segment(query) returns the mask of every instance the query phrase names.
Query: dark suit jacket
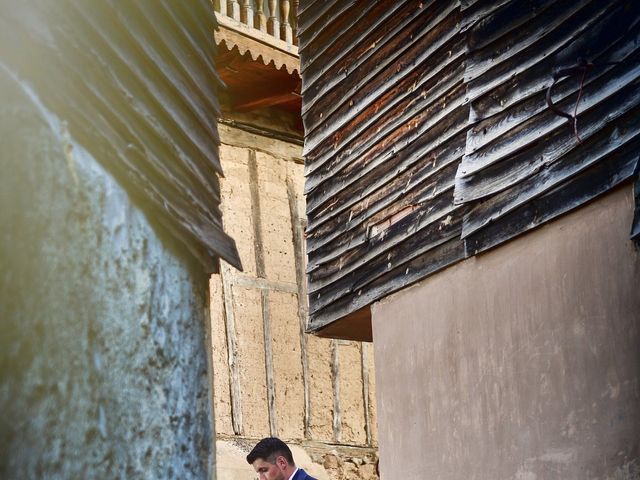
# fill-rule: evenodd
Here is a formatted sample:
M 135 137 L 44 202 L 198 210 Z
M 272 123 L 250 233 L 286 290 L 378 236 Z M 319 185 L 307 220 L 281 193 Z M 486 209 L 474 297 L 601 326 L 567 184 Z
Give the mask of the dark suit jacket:
M 294 475 L 293 480 L 316 480 L 316 479 L 308 475 L 303 469 L 299 469 L 297 473 Z

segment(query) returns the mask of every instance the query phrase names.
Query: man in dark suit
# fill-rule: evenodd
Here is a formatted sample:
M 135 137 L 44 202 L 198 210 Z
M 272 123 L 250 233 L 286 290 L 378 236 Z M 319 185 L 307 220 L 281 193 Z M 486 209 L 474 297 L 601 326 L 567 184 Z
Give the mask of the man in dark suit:
M 301 469 L 296 467 L 291 451 L 287 445 L 279 439 L 274 437 L 269 437 L 261 440 L 246 457 L 247 462 L 252 465 L 258 475 L 259 480 L 316 480 Z

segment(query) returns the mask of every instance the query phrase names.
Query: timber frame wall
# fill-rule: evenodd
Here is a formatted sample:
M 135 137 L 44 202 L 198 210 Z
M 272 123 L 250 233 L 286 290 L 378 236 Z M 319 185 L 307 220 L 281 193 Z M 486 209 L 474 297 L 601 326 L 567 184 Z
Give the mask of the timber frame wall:
M 306 443 L 353 447 L 369 453 L 374 452 L 377 444 L 372 350 L 370 344 L 319 338 L 306 334 L 307 308 L 304 274 L 305 267 L 303 234 L 305 226 L 301 146 L 227 125 L 220 125 L 221 159 L 227 173 L 221 183 L 223 214 L 227 228 L 238 240 L 238 249 L 245 268 L 240 272 L 223 263 L 220 274 L 211 276 L 211 318 L 213 331 L 215 412 L 218 438 L 256 440 L 269 435 L 280 436 L 286 440 Z
M 471 0 L 376 2 L 306 1 L 300 2 L 298 31 L 301 62 L 306 171 L 308 271 L 311 331 L 331 336 L 371 338 L 368 308 L 375 301 L 460 260 L 486 250 L 581 205 L 630 178 L 637 163 L 640 127 L 640 3 L 632 1 L 590 1 L 564 2 L 552 0 L 483 2 Z M 339 319 L 364 319 L 351 331 Z
M 263 437 L 276 435 L 297 448 L 296 461 L 319 479 L 328 474 L 342 478 L 374 478 L 377 444 L 374 365 L 371 345 L 350 341 L 323 339 L 306 333 L 308 314 L 306 283 L 304 172 L 299 65 L 295 36 L 285 42 L 291 26 L 281 25 L 281 39 L 271 35 L 279 30 L 262 25 L 265 5 L 272 14 L 279 5 L 282 19 L 287 17 L 288 0 L 273 2 L 214 2 L 218 24 L 213 36 L 218 48 L 215 67 L 226 88 L 219 92 L 221 107 L 218 129 L 220 133 L 220 160 L 226 171 L 221 183 L 221 205 L 225 226 L 236 241 L 243 268 L 242 273 L 225 264 L 210 279 L 213 382 L 218 474 L 227 478 L 247 478 L 246 453 Z

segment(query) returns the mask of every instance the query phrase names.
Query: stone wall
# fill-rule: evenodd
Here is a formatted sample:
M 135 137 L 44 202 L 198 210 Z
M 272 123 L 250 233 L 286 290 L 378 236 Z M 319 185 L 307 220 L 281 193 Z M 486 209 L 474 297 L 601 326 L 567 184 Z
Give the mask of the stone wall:
M 212 436 L 204 318 L 207 280 L 190 257 L 184 255 L 168 235 L 153 225 L 108 172 L 90 155 L 68 135 L 64 122 L 43 107 L 34 93 L 0 64 L 0 223 L 2 230 L 0 237 L 0 479 L 69 479 L 73 478 L 200 479 L 209 477 Z
M 213 336 L 214 404 L 218 451 L 218 476 L 220 480 L 253 479 L 254 475 L 243 458 L 259 438 L 274 434 L 298 448 L 297 462 L 321 478 L 341 479 L 376 478 L 370 474 L 377 454 L 377 442 L 373 356 L 371 344 L 318 338 L 304 333 L 307 319 L 304 242 L 305 212 L 303 192 L 304 178 L 300 144 L 223 124 L 219 126 L 222 143 L 220 154 L 226 177 L 221 181 L 223 217 L 226 231 L 236 240 L 245 272 L 237 272 L 222 264 L 221 274 L 211 277 L 211 317 Z M 244 118 L 245 122 L 259 123 L 259 119 Z

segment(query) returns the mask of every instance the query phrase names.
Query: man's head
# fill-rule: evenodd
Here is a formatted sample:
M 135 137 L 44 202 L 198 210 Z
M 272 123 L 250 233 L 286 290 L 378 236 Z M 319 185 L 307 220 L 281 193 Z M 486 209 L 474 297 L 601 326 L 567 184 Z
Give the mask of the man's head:
M 246 457 L 247 462 L 253 466 L 260 480 L 288 480 L 296 468 L 291 451 L 287 445 L 279 439 L 274 437 L 269 437 L 261 440 Z

